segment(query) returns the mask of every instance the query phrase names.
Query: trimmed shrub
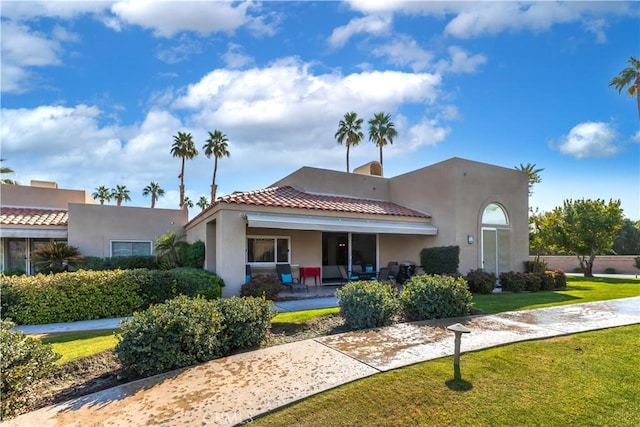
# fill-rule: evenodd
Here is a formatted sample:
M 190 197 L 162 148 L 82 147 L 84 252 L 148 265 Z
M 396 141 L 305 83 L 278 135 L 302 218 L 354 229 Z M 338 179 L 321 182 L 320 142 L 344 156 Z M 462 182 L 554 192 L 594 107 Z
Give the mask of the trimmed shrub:
M 566 275 L 563 270 L 557 268 L 554 272 L 555 289 L 565 289 L 567 285 L 567 282 Z
M 539 274 L 535 273 L 522 273 L 524 281 L 524 287 L 526 291 L 534 292 L 538 292 L 541 288 L 541 279 Z
M 221 298 L 221 288 L 224 287 L 224 281 L 219 276 L 204 270 L 192 268 L 176 268 L 168 271 L 175 284 L 175 292 L 172 297 L 177 295 L 202 296 L 208 299 Z
M 420 262 L 425 274 L 455 274 L 458 272 L 459 260 L 459 246 L 446 246 L 442 247 L 424 248 L 420 253 Z
M 510 271 L 502 273 L 499 276 L 500 283 L 503 291 L 522 292 L 525 288 L 525 281 L 522 273 Z
M 5 268 L 2 272 L 3 275 L 8 276 L 19 276 L 26 275 L 26 271 L 24 269 L 18 268 Z
M 135 313 L 132 319 L 122 323 L 121 328 L 122 332 L 120 340 L 116 347 L 116 352 L 124 367 L 143 375 L 151 375 L 207 361 L 230 354 L 234 351 L 259 345 L 266 335 L 270 321 L 275 313 L 270 310 L 272 304 L 264 298 L 230 299 L 210 300 L 180 296 L 161 304 L 155 305 L 142 312 Z
M 279 294 L 284 288 L 284 287 L 278 277 L 274 274 L 270 274 L 266 275 L 259 275 L 251 278 L 251 280 L 241 286 L 241 297 L 264 297 L 269 300 L 274 301 L 276 300 Z
M 93 257 L 85 257 L 85 259 L 77 265 L 77 269 L 94 271 L 111 270 L 115 270 L 119 269 L 126 270 L 145 268 L 146 269 L 154 270 L 159 268 L 158 262 L 155 256 L 132 256 L 122 257 L 109 257 L 105 258 Z
M 205 243 L 199 240 L 189 245 L 184 249 L 183 262 L 182 261 L 183 267 L 202 269 L 204 265 L 205 257 Z
M 4 320 L 0 321 L 0 372 L 1 376 L 0 383 L 0 419 L 16 415 L 19 410 L 27 406 L 30 402 L 31 397 L 35 395 L 32 391 L 37 384 L 38 380 L 52 374 L 55 368 L 55 362 L 61 357 L 52 350 L 50 345 L 46 345 L 37 340 L 27 336 L 21 332 L 13 332 L 12 328 L 16 325 L 12 322 Z
M 553 290 L 555 285 L 554 272 L 552 271 L 545 271 L 544 273 L 540 273 L 541 284 L 540 289 L 543 290 Z
M 336 292 L 339 301 L 340 313 L 348 326 L 354 329 L 363 329 L 391 325 L 398 309 L 398 302 L 396 297 L 397 291 L 389 282 L 369 281 L 356 281 L 348 283 Z
M 404 284 L 400 299 L 400 308 L 403 315 L 407 320 L 422 320 L 465 316 L 470 314 L 472 306 L 472 295 L 464 278 L 438 275 L 421 275 L 414 276 Z
M 487 294 L 492 293 L 495 287 L 497 279 L 495 273 L 486 272 L 480 269 L 475 270 L 471 270 L 467 273 L 466 280 L 468 284 L 469 289 L 472 293 L 479 294 Z

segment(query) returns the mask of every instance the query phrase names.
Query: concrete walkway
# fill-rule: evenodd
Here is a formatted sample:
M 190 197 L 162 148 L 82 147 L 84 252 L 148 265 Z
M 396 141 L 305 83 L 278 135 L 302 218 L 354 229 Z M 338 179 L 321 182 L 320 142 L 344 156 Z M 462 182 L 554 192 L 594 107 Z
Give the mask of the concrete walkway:
M 231 426 L 312 395 L 367 376 L 424 361 L 452 355 L 454 336 L 445 326 L 460 322 L 473 331 L 462 338 L 462 352 L 472 351 L 510 343 L 640 323 L 640 297 L 622 299 L 504 313 L 493 315 L 397 324 L 383 328 L 351 332 L 302 341 L 235 355 L 130 383 L 26 414 L 1 424 L 9 426 L 138 426 L 145 425 L 196 426 Z

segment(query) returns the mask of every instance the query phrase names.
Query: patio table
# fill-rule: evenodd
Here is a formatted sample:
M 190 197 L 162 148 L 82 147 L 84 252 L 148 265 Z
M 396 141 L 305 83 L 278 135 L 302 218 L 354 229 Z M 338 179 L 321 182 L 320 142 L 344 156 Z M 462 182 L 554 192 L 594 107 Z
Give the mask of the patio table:
M 313 276 L 315 285 L 316 287 L 318 284 L 318 279 L 322 280 L 321 279 L 321 268 L 319 267 L 300 267 L 300 282 L 302 283 L 306 283 L 306 279 Z

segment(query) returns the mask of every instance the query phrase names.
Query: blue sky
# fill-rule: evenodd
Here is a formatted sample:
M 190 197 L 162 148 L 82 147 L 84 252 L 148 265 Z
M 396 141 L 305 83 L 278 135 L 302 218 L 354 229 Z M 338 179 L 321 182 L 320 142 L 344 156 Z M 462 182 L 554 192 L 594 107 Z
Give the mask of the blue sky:
M 303 165 L 344 171 L 346 150 L 333 138 L 340 119 L 350 110 L 367 120 L 380 110 L 391 114 L 399 135 L 384 151 L 384 175 L 391 177 L 456 156 L 510 168 L 531 162 L 544 169 L 529 206 L 547 212 L 568 199 L 621 199 L 626 218 L 640 219 L 640 123 L 635 100 L 610 88 L 607 83 L 628 65 L 629 56 L 640 56 L 640 2 L 382 2 L 365 0 L 345 2 L 258 2 L 114 1 L 2 1 L 1 54 L 1 153 L 3 165 L 17 171 L 13 178 L 26 185 L 33 179 L 56 181 L 60 187 L 92 191 L 99 186 L 127 185 L 132 195 L 131 206 L 150 206 L 141 190 L 153 180 L 168 192 L 156 206 L 172 208 L 178 207 L 180 160 L 169 155 L 175 133 L 191 132 L 201 155 L 186 164 L 185 191 L 192 200 L 209 195 L 213 162 L 201 153 L 208 131 L 220 130 L 229 137 L 231 157 L 219 160 L 218 195 L 264 188 Z M 350 151 L 351 168 L 378 159 L 378 149 L 366 138 Z

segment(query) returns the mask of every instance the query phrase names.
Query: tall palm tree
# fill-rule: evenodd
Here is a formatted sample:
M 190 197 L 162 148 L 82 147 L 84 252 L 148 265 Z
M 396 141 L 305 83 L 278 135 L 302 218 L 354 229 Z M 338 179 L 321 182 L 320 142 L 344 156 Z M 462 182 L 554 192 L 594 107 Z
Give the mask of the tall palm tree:
M 228 150 L 228 140 L 227 135 L 216 129 L 213 133 L 209 131 L 209 139 L 206 140 L 206 143 L 203 148 L 205 154 L 209 159 L 213 154 L 214 158 L 214 168 L 211 189 L 211 203 L 214 203 L 215 200 L 217 187 L 216 182 L 216 177 L 218 162 L 222 157 L 230 157 L 230 154 Z
M 210 206 L 208 201 L 206 197 L 205 196 L 201 196 L 196 204 L 199 207 L 203 210 Z
M 545 169 L 543 168 L 536 169 L 536 164 L 527 163 L 529 164 L 525 165 L 521 164 L 514 169 L 527 173 L 528 177 L 528 181 L 529 197 L 533 194 L 532 188 L 534 184 L 540 183 L 542 181 L 539 174 Z
M 93 198 L 100 201 L 100 204 L 103 205 L 105 201 L 110 201 L 112 197 L 112 190 L 111 190 L 105 186 L 101 186 L 94 189 L 96 190 L 92 195 Z
M 155 182 L 152 182 L 144 188 L 142 195 L 145 196 L 151 195 L 151 208 L 154 208 L 157 200 L 165 195 L 165 190 L 161 188 L 159 184 Z
M 184 206 L 187 206 L 189 208 L 193 208 L 194 206 L 194 202 L 187 196 L 185 196 L 184 199 Z
M 179 132 L 174 138 L 174 143 L 172 144 L 171 151 L 172 157 L 181 157 L 181 171 L 179 176 L 180 180 L 180 208 L 182 208 L 184 204 L 184 178 L 185 160 L 187 159 L 191 160 L 197 156 L 198 152 L 195 146 L 192 135 L 189 133 L 183 132 Z
M 7 178 L 2 178 L 0 181 L 3 184 L 18 185 L 18 182 L 14 180 Z M 10 168 L 6 167 L 0 167 L 0 174 L 12 174 L 16 172 Z M 2 162 L 6 159 L 0 159 L 0 162 Z
M 383 112 L 375 113 L 373 118 L 368 121 L 369 126 L 369 137 L 370 141 L 373 141 L 380 151 L 380 164 L 383 165 L 383 147 L 388 144 L 392 144 L 395 137 L 397 137 L 397 132 L 394 124 L 390 119 L 390 114 L 386 114 Z
M 131 201 L 131 199 L 129 193 L 130 193 L 128 189 L 127 189 L 125 185 L 116 185 L 116 187 L 115 188 L 111 190 L 111 198 L 116 200 L 117 204 L 117 206 L 121 206 L 122 202 L 125 201 Z
M 334 136 L 339 144 L 345 144 L 347 148 L 346 161 L 347 172 L 350 172 L 349 163 L 349 157 L 350 147 L 358 145 L 359 143 L 364 137 L 362 130 L 363 119 L 357 117 L 357 112 L 349 112 L 344 115 L 344 119 L 340 120 L 338 129 Z
M 640 60 L 632 56 L 630 56 L 629 61 L 631 66 L 624 69 L 620 72 L 618 76 L 613 78 L 609 84 L 617 89 L 618 93 L 621 93 L 624 88 L 627 87 L 627 94 L 632 97 L 636 95 L 638 112 L 640 119 Z

